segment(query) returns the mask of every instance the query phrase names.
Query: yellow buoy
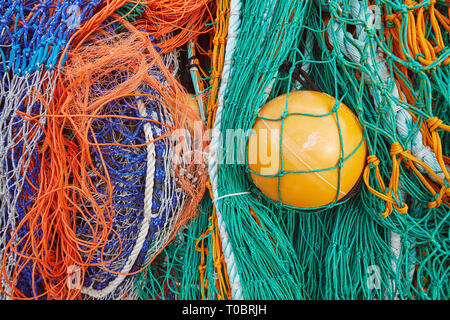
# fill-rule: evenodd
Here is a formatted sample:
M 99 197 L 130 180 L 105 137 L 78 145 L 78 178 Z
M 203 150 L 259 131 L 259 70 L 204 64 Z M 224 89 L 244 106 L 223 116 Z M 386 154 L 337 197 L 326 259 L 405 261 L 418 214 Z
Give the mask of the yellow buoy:
M 259 112 L 258 117 L 253 126 L 253 132 L 249 137 L 247 149 L 247 160 L 252 181 L 266 196 L 274 201 L 298 208 L 315 208 L 325 206 L 335 202 L 337 196 L 338 201 L 347 195 L 355 185 L 362 173 L 366 156 L 366 146 L 363 136 L 363 132 L 357 118 L 348 107 L 341 103 L 335 113 L 333 109 L 337 101 L 328 94 L 312 91 L 297 91 L 289 93 L 288 103 L 286 111 L 287 94 L 280 96 L 268 102 Z M 340 186 L 338 181 L 340 173 Z

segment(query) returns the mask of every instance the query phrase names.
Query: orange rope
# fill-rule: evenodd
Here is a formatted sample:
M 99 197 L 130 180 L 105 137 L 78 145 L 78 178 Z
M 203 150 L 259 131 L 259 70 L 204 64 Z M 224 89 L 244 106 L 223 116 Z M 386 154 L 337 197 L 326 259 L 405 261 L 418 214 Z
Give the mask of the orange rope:
M 196 250 L 197 251 L 201 253 L 201 260 L 198 269 L 199 269 L 200 281 L 200 287 L 201 297 L 202 301 L 207 299 L 207 295 L 205 293 L 205 288 L 207 291 L 208 287 L 208 280 L 207 276 L 205 279 L 206 267 L 206 263 L 207 249 L 205 246 L 205 238 L 207 237 L 214 227 L 212 223 L 210 225 L 205 232 L 201 234 L 199 238 L 196 242 L 195 248 Z M 211 220 L 211 217 L 208 219 Z
M 200 34 L 209 32 L 213 28 L 205 25 L 213 19 L 212 9 L 213 11 L 214 1 L 210 0 L 150 0 L 140 2 L 147 7 L 142 19 L 135 23 L 138 29 L 145 28 L 150 33 L 158 39 L 171 34 L 173 35 L 168 39 L 164 40 L 157 45 L 161 47 L 163 53 L 169 52 L 198 37 Z M 174 34 L 175 30 L 179 33 Z
M 441 28 L 450 31 L 450 22 L 448 18 L 435 9 L 436 0 L 423 0 L 417 1 L 407 0 L 403 3 L 410 8 L 417 7 L 408 11 L 406 19 L 407 30 L 407 41 L 406 45 L 408 49 L 411 59 L 416 59 L 424 65 L 429 65 L 435 62 L 438 58 L 438 54 L 445 48 Z M 394 24 L 391 28 L 386 28 L 386 36 L 392 35 L 393 40 L 392 49 L 395 54 L 405 61 L 409 60 L 406 56 L 402 49 L 401 30 L 401 23 L 403 18 L 401 13 L 394 13 L 385 16 L 386 21 Z M 432 29 L 435 40 L 427 38 L 426 26 L 431 25 Z M 447 66 L 450 62 L 450 56 L 440 63 Z M 430 5 L 417 6 L 423 2 Z M 406 70 L 402 70 L 406 74 Z
M 214 117 L 218 103 L 217 98 L 224 61 L 226 41 L 228 30 L 229 0 L 219 0 L 217 6 L 216 17 L 214 25 L 215 31 L 214 37 L 212 42 L 213 46 L 211 60 L 211 66 L 212 70 L 211 75 L 209 94 L 206 113 L 207 113 L 207 128 L 211 129 L 214 122 Z M 211 231 L 212 238 L 214 266 L 218 277 L 215 284 L 218 291 L 218 299 L 231 299 L 231 291 L 222 248 L 215 207 L 213 205 L 213 212 L 211 218 L 211 226 L 207 229 Z M 206 184 L 210 194 L 212 200 L 213 198 L 212 189 L 209 180 Z M 203 263 L 198 268 L 203 267 Z M 202 299 L 203 297 L 203 288 L 202 290 Z
M 206 269 L 204 255 L 206 258 L 207 251 L 203 238 L 210 234 L 211 234 L 214 265 L 215 272 L 217 273 L 217 279 L 215 282 L 216 289 L 218 293 L 217 298 L 220 300 L 231 299 L 231 292 L 228 275 L 226 269 L 225 260 L 223 255 L 220 235 L 218 227 L 217 217 L 215 208 L 213 205 L 213 212 L 209 219 L 211 221 L 209 226 L 205 232 L 200 236 L 200 240 L 197 240 L 196 250 L 202 253 L 201 261 L 199 266 L 201 289 L 202 300 L 207 298 L 203 291 L 208 288 L 208 279 L 205 280 L 205 271 Z M 210 192 L 212 198 L 211 184 L 207 181 L 207 187 Z M 201 246 L 197 246 L 199 242 L 201 242 Z
M 450 127 L 435 116 L 421 123 L 420 133 L 422 133 L 424 145 L 429 146 L 434 153 L 445 179 L 440 178 L 430 167 L 416 158 L 407 150 L 403 150 L 398 142 L 393 143 L 391 147 L 391 155 L 393 164 L 391 176 L 387 190 L 383 181 L 378 167 L 380 162 L 375 155 L 371 155 L 367 158 L 368 162 L 363 175 L 364 181 L 370 192 L 386 202 L 386 209 L 382 214 L 385 218 L 395 209 L 399 212 L 407 212 L 406 203 L 398 208 L 398 184 L 400 163 L 404 159 L 407 167 L 413 171 L 429 192 L 433 195 L 434 199 L 428 205 L 430 209 L 440 206 L 442 202 L 449 203 L 450 190 L 446 186 L 445 180 L 450 182 L 450 176 L 446 166 L 448 159 L 442 152 L 442 143 L 437 129 L 449 131 Z M 436 0 L 429 1 L 429 6 L 417 6 L 424 1 L 407 0 L 403 3 L 411 9 L 407 12 L 407 44 L 402 43 L 400 32 L 403 17 L 400 12 L 384 16 L 387 22 L 391 22 L 393 26 L 385 29 L 385 38 L 392 36 L 393 42 L 391 48 L 396 55 L 405 61 L 409 60 L 403 48 L 405 44 L 410 58 L 417 59 L 424 65 L 429 65 L 438 59 L 438 54 L 444 47 L 441 26 L 450 32 L 449 19 L 442 15 L 435 7 Z M 394 75 L 397 89 L 405 95 L 400 95 L 400 100 L 406 100 L 411 106 L 415 104 L 414 96 L 404 79 L 411 83 L 407 68 L 397 63 L 399 70 L 403 73 L 402 77 L 398 74 Z M 379 191 L 369 185 L 370 171 L 374 167 Z M 435 39 L 434 43 L 426 37 L 426 28 L 430 24 L 433 31 L 429 33 L 434 35 Z M 417 165 L 421 166 L 435 182 L 432 182 L 417 169 Z M 450 58 L 446 58 L 442 63 L 448 66 Z M 413 119 L 417 121 L 417 116 L 409 111 Z M 439 188 L 435 183 L 440 184 Z M 413 9 L 410 7 L 418 7 Z
M 212 128 L 214 121 L 214 117 L 217 107 L 217 100 L 220 81 L 223 69 L 226 42 L 228 33 L 228 17 L 230 9 L 228 0 L 220 0 L 217 9 L 215 25 L 216 27 L 216 31 L 212 42 L 213 44 L 212 59 L 212 70 L 211 75 L 209 97 L 207 105 L 207 115 L 208 119 L 207 124 L 207 128 Z
M 367 156 L 367 164 L 363 174 L 364 181 L 369 191 L 379 198 L 387 202 L 385 211 L 381 213 L 384 218 L 392 213 L 394 208 L 401 213 L 406 213 L 408 209 L 407 205 L 403 202 L 401 207 L 398 206 L 399 199 L 398 192 L 399 170 L 401 161 L 405 158 L 408 167 L 412 169 L 419 179 L 435 198 L 434 200 L 429 203 L 429 208 L 439 207 L 444 200 L 448 205 L 448 197 L 450 194 L 450 189 L 446 188 L 445 180 L 441 178 L 426 164 L 413 156 L 408 150 L 404 150 L 398 142 L 394 142 L 391 147 L 391 154 L 393 166 L 388 188 L 387 190 L 380 173 L 379 168 L 380 160 L 374 155 Z M 415 166 L 420 165 L 428 174 L 431 177 L 441 185 L 437 193 L 433 186 L 421 172 Z M 375 170 L 377 183 L 381 192 L 373 188 L 369 182 L 370 172 L 373 167 Z M 435 151 L 439 163 L 445 168 L 444 158 L 442 156 L 442 150 L 438 148 Z M 440 139 L 436 132 L 432 132 L 437 137 L 435 142 L 437 146 L 440 146 Z M 449 181 L 447 168 L 444 173 L 446 181 Z

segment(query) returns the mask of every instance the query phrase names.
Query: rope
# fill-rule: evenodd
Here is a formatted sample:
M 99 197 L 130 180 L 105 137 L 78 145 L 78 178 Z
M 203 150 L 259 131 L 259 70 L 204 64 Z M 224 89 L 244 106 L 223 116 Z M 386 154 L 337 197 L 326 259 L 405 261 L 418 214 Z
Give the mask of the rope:
M 215 114 L 214 129 L 210 147 L 210 153 L 208 165 L 208 170 L 210 177 L 213 196 L 214 199 L 219 197 L 217 188 L 218 162 L 218 151 L 220 142 L 218 132 L 220 132 L 224 97 L 229 75 L 232 70 L 231 61 L 236 43 L 236 39 L 238 36 L 240 24 L 241 4 L 240 0 L 232 0 L 230 3 L 230 12 L 227 44 L 226 44 L 224 60 L 221 83 L 219 89 L 217 110 Z M 239 273 L 235 261 L 233 249 L 228 236 L 225 223 L 217 206 L 215 206 L 216 210 L 217 220 L 225 261 L 231 289 L 231 295 L 233 300 L 243 300 L 243 295 Z
M 402 107 L 400 97 L 404 95 L 399 91 L 386 67 L 386 60 L 381 57 L 378 53 L 379 49 L 376 43 L 371 42 L 371 46 L 367 45 L 370 35 L 373 35 L 374 27 L 369 23 L 366 31 L 359 27 L 358 36 L 356 39 L 349 33 L 344 34 L 344 30 L 339 22 L 330 23 L 333 28 L 329 28 L 329 37 L 336 39 L 340 49 L 354 63 L 362 63 L 362 56 L 359 48 L 366 48 L 365 51 L 366 58 L 372 68 L 367 70 L 367 76 L 364 78 L 369 85 L 373 96 L 376 97 L 386 93 L 381 89 L 390 88 L 387 101 L 391 109 L 386 111 L 386 115 L 396 121 L 396 129 L 400 139 L 410 142 L 412 156 L 411 161 L 425 164 L 427 168 L 424 170 L 435 172 L 442 180 L 447 171 L 445 165 L 441 166 L 437 159 L 436 155 L 431 149 L 423 144 L 423 138 L 421 133 L 414 130 L 414 121 L 411 115 L 406 108 Z M 364 20 L 367 11 L 360 5 L 360 1 L 354 0 L 350 2 L 352 16 L 356 19 Z M 398 194 L 393 189 L 394 193 L 389 192 L 386 199 L 390 199 L 383 217 L 392 213 L 392 208 L 400 209 L 396 204 L 398 198 Z M 394 154 L 402 153 L 405 157 L 409 157 L 403 151 L 399 142 L 394 140 L 392 147 L 396 150 Z M 396 188 L 398 184 L 398 177 L 393 170 L 389 189 Z M 367 21 L 375 21 L 375 13 L 369 9 L 370 14 Z M 375 100 L 378 110 L 382 109 L 380 105 L 380 101 Z M 369 165 L 365 171 L 370 171 Z M 418 170 L 423 170 L 422 165 Z M 405 211 L 404 206 L 400 211 Z M 377 85 L 380 81 L 382 85 Z M 399 161 L 394 161 L 394 163 L 399 163 Z M 397 164 L 394 168 L 398 168 Z
M 147 146 L 147 167 L 145 184 L 144 213 L 143 218 L 140 224 L 140 229 L 132 250 L 125 263 L 120 271 L 122 274 L 119 275 L 102 290 L 97 290 L 91 287 L 84 287 L 81 292 L 95 298 L 102 298 L 113 292 L 120 284 L 123 281 L 134 265 L 142 249 L 147 237 L 151 219 L 159 216 L 159 213 L 152 213 L 152 206 L 155 165 L 155 147 L 153 143 L 153 137 L 151 125 L 147 122 L 144 126 L 145 140 L 150 143 Z M 138 100 L 137 102 L 139 113 L 143 118 L 147 117 L 147 112 L 143 100 Z

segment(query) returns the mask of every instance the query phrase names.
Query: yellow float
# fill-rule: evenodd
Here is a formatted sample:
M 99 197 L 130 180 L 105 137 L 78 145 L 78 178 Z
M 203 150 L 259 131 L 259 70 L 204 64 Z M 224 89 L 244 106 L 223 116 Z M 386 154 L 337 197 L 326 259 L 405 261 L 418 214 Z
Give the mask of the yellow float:
M 254 131 L 250 134 L 247 147 L 247 163 L 250 170 L 250 176 L 256 186 L 270 199 L 292 207 L 310 209 L 324 207 L 342 199 L 350 192 L 359 179 L 364 167 L 366 155 L 366 146 L 363 136 L 363 131 L 357 118 L 349 108 L 342 103 L 335 109 L 336 99 L 327 94 L 313 91 L 295 91 L 278 97 L 270 101 L 260 109 L 258 116 L 253 126 Z

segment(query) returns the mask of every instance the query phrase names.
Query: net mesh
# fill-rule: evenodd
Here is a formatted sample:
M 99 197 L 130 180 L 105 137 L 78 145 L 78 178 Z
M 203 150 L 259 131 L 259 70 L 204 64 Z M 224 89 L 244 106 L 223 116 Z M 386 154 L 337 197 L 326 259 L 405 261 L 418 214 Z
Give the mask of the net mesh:
M 447 299 L 450 293 L 448 256 L 449 200 L 448 144 L 450 88 L 450 8 L 447 0 L 303 0 L 229 1 L 167 0 L 128 2 L 124 0 L 100 1 L 40 1 L 0 0 L 0 255 L 2 259 L 1 298 L 36 299 L 412 299 Z M 328 116 L 337 115 L 341 101 L 355 113 L 363 129 L 369 155 L 362 177 L 362 186 L 347 199 L 307 211 L 271 201 L 258 190 L 250 179 L 246 158 L 247 136 L 263 106 L 274 97 L 303 89 L 321 91 L 335 97 L 335 107 Z M 185 87 L 193 87 L 207 128 L 219 128 L 219 133 L 213 131 L 208 165 L 216 170 L 207 183 L 206 164 L 189 161 L 198 138 L 183 140 L 168 137 L 180 130 L 192 129 L 192 123 L 200 118 L 190 109 Z M 229 146 L 225 133 L 229 130 L 243 134 Z M 282 118 L 264 120 L 284 122 L 291 115 L 286 108 Z M 318 170 L 340 169 L 347 158 L 341 155 L 336 167 Z M 179 83 L 189 71 L 194 83 Z M 207 33 L 207 46 L 200 45 L 199 35 Z M 275 175 L 279 180 L 287 173 L 283 168 Z M 211 194 L 202 196 L 207 186 Z
M 195 115 L 186 106 L 187 95 L 173 77 L 173 66 L 165 66 L 158 50 L 150 41 L 155 39 L 144 30 L 138 31 L 123 19 L 115 18 L 120 20 L 120 27 L 130 27 L 127 32 L 118 33 L 118 24 L 108 21 L 81 44 L 68 52 L 67 64 L 60 75 L 53 99 L 44 105 L 47 110 L 34 118 L 26 113 L 28 121 L 47 118 L 44 142 L 40 147 L 39 160 L 45 169 L 37 174 L 37 184 L 41 189 L 15 230 L 20 244 L 7 243 L 5 258 L 17 251 L 21 254 L 10 277 L 3 275 L 14 288 L 14 297 L 77 298 L 136 298 L 134 275 L 147 266 L 175 235 L 178 228 L 191 218 L 203 192 L 205 175 L 201 165 L 173 160 L 185 156 L 184 149 L 177 150 L 179 141 L 168 136 L 178 129 L 184 129 L 186 119 L 195 120 Z M 15 281 L 28 278 L 38 285 L 34 290 L 24 291 Z M 76 270 L 79 283 L 73 286 L 67 284 L 72 278 L 70 271 Z M 22 266 L 31 265 L 33 270 L 30 275 L 24 274 Z M 46 247 L 49 254 L 40 250 L 41 246 Z M 165 60 L 174 61 L 168 54 Z
M 443 142 L 448 133 L 435 131 L 445 129 L 448 118 L 442 111 L 447 103 L 446 82 L 448 49 L 448 29 L 445 24 L 449 4 L 441 2 L 408 3 L 375 1 L 284 2 L 267 1 L 260 8 L 249 2 L 243 3 L 239 36 L 233 56 L 234 68 L 230 75 L 221 121 L 222 129 L 240 129 L 244 132 L 251 128 L 259 109 L 267 100 L 290 91 L 305 88 L 306 78 L 303 84 L 292 76 L 277 72 L 285 60 L 301 67 L 319 90 L 335 97 L 337 103 L 342 101 L 356 113 L 363 128 L 369 150 L 368 162 L 364 175 L 365 184 L 360 195 L 339 206 L 307 214 L 272 203 L 254 188 L 245 172 L 245 164 L 219 164 L 218 187 L 220 199 L 216 203 L 225 220 L 240 276 L 244 298 L 268 299 L 290 298 L 315 299 L 441 299 L 448 296 L 448 275 L 446 235 L 448 231 L 448 205 L 445 199 L 448 186 L 445 151 L 448 147 Z M 421 20 L 430 21 L 438 15 L 444 47 L 436 50 L 436 60 L 429 65 L 411 56 L 402 60 L 392 48 L 407 48 L 408 15 L 417 15 L 423 7 Z M 402 21 L 392 35 L 383 29 L 386 23 L 384 12 L 403 12 L 395 16 Z M 430 43 L 438 43 L 437 26 L 424 23 L 420 27 Z M 375 18 L 380 18 L 381 29 L 375 29 Z M 224 138 L 222 145 L 224 155 L 228 147 Z M 430 127 L 430 123 L 440 123 L 440 127 Z M 259 220 L 252 217 L 252 209 Z M 245 151 L 245 142 L 239 146 Z
M 21 1 L 0 1 L 0 103 L 1 109 L 0 126 L 1 130 L 0 159 L 1 198 L 0 203 L 0 256 L 4 257 L 6 245 L 10 242 L 23 247 L 24 243 L 18 243 L 18 239 L 27 233 L 26 227 L 15 235 L 14 232 L 32 204 L 38 188 L 37 176 L 40 169 L 40 161 L 37 146 L 42 138 L 42 127 L 46 122 L 44 117 L 35 123 L 27 121 L 21 114 L 34 115 L 46 114 L 45 105 L 52 99 L 56 80 L 55 68 L 61 52 L 74 32 L 76 25 L 88 19 L 99 1 L 78 1 L 76 6 L 69 2 L 57 3 L 50 1 L 33 1 L 25 3 Z M 15 284 L 30 296 L 40 280 L 31 281 L 31 265 L 23 265 L 24 277 Z M 2 272 L 9 278 L 17 267 L 16 255 L 12 252 L 3 262 Z M 10 283 L 2 278 L 2 286 L 5 292 L 0 293 L 0 298 L 6 298 L 5 294 L 10 294 Z

